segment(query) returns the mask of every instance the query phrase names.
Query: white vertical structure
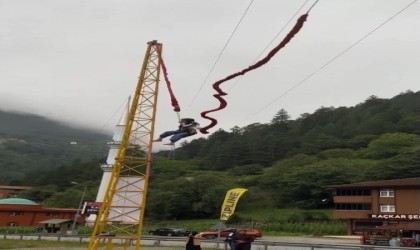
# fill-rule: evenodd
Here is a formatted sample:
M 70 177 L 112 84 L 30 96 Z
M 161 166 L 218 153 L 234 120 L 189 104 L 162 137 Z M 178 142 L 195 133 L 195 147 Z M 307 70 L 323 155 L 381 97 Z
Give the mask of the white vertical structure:
M 122 115 L 118 123 L 115 128 L 113 136 L 111 141 L 107 143 L 109 146 L 109 150 L 107 158 L 105 163 L 100 166 L 103 171 L 103 175 L 100 183 L 95 202 L 102 202 L 105 196 L 107 187 L 109 183 L 111 177 L 113 165 L 115 164 L 115 159 L 118 153 L 119 148 L 120 148 L 123 135 L 127 118 L 130 101 L 128 101 L 127 106 Z M 95 214 L 90 214 L 86 221 L 87 225 L 91 225 L 95 222 L 96 216 Z

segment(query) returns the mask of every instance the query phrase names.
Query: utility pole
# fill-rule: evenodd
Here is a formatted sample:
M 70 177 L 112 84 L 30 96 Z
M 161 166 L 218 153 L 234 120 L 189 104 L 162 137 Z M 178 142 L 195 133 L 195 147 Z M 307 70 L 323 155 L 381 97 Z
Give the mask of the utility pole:
M 83 203 L 84 198 L 87 190 L 87 185 L 84 185 L 84 187 L 81 198 L 79 204 L 78 209 L 74 217 L 74 220 L 71 229 L 71 233 L 74 234 L 75 234 L 75 228 L 77 221 L 77 220 L 81 215 L 81 211 Z M 76 185 L 80 184 L 76 182 L 71 182 L 72 184 Z

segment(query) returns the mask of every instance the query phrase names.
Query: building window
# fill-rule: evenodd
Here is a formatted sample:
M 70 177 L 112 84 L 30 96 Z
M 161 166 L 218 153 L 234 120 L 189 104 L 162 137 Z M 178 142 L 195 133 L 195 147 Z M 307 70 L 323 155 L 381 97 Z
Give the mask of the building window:
M 394 189 L 381 189 L 380 192 L 380 197 L 394 197 Z
M 336 196 L 370 196 L 371 194 L 370 190 L 368 189 L 337 189 L 336 192 Z
M 9 193 L 7 196 L 7 198 L 17 198 L 18 197 L 17 193 Z
M 18 224 L 17 222 L 9 222 L 8 221 L 7 226 L 11 227 L 15 227 L 19 225 Z
M 59 214 L 56 212 L 47 212 L 46 215 L 52 217 L 58 217 Z
M 335 209 L 338 210 L 371 210 L 371 204 L 367 203 L 338 203 L 336 204 L 335 205 Z
M 381 212 L 395 212 L 395 205 L 383 204 L 384 205 L 380 205 Z
M 19 211 L 13 211 L 8 214 L 11 216 L 23 216 L 23 212 Z

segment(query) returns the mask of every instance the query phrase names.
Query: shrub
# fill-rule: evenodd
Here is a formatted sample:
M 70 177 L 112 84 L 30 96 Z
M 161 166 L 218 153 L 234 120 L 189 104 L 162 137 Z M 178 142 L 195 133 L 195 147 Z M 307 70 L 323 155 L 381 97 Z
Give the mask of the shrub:
M 38 232 L 38 228 L 36 227 L 0 227 L 0 233 L 13 234 L 27 234 L 36 233 Z

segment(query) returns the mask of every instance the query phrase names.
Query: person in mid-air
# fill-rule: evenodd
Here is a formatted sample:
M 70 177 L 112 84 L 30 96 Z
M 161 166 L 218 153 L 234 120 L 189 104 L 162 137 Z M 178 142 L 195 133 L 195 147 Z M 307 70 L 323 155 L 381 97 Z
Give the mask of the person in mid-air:
M 169 136 L 173 136 L 170 138 L 170 143 L 164 144 L 165 145 L 174 145 L 176 141 L 177 141 L 183 138 L 197 134 L 197 130 L 200 126 L 199 123 L 195 122 L 195 120 L 191 118 L 184 118 L 179 121 L 180 125 L 179 125 L 177 130 L 169 131 L 167 131 L 161 134 L 158 139 L 155 139 L 154 142 L 159 142 L 164 138 Z

